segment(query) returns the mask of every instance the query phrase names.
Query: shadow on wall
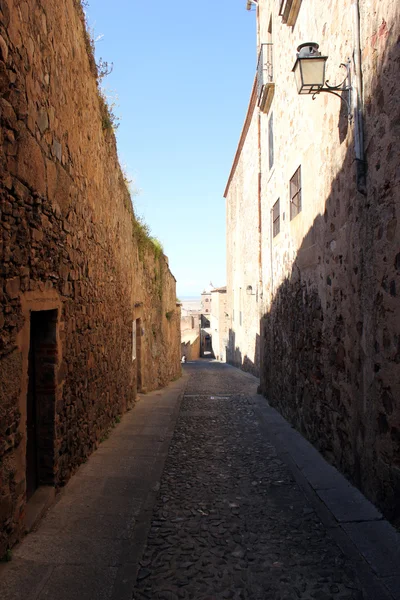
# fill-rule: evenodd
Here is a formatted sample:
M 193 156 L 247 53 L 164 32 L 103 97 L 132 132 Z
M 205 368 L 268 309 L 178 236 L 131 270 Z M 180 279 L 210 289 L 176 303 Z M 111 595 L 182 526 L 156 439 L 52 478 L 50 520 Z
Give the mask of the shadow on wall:
M 194 339 L 190 341 L 181 342 L 181 358 L 185 357 L 186 362 L 187 361 L 197 360 L 200 356 L 200 334 Z
M 260 373 L 259 367 L 260 353 L 260 338 L 259 334 L 256 334 L 254 353 L 254 361 L 249 358 L 246 354 L 243 357 L 241 350 L 236 344 L 236 333 L 231 329 L 229 329 L 228 345 L 226 347 L 226 362 L 234 366 L 259 377 Z
M 333 182 L 323 215 L 318 215 L 301 245 L 290 274 L 275 292 L 271 308 L 261 321 L 261 389 L 271 403 L 333 463 L 345 473 L 395 524 L 400 525 L 400 372 L 400 315 L 398 295 L 400 288 L 400 238 L 398 224 L 400 220 L 398 146 L 400 131 L 397 76 L 400 60 L 400 43 L 386 50 L 385 63 L 376 77 L 369 104 L 365 107 L 368 172 L 366 197 L 356 191 L 354 151 L 351 144 L 341 170 Z M 237 348 L 231 361 L 244 364 Z M 337 143 L 343 138 L 340 130 Z
M 200 319 L 201 327 L 202 328 L 206 328 L 204 329 L 210 328 L 210 321 L 208 317 L 203 314 L 202 314 Z
M 215 358 L 212 345 L 212 337 L 209 331 L 205 329 L 201 329 L 201 348 L 200 357 L 213 358 Z

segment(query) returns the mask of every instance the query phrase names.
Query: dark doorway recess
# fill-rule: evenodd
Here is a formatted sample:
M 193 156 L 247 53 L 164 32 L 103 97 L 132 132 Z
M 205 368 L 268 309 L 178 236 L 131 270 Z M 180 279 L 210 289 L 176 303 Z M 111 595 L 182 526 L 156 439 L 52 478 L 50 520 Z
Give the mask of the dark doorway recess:
M 27 501 L 31 497 L 37 488 L 42 485 L 54 485 L 55 412 L 56 388 L 57 346 L 56 334 L 58 310 L 49 310 L 47 311 L 32 311 L 30 321 L 30 343 L 28 365 L 27 424 L 26 467 L 26 489 Z

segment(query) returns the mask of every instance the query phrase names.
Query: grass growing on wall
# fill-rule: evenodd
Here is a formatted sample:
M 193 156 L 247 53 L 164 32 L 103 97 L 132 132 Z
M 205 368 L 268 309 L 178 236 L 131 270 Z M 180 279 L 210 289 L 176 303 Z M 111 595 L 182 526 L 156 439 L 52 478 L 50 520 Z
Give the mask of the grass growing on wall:
M 109 100 L 101 84 L 103 79 L 112 71 L 113 65 L 100 58 L 97 64 L 95 58 L 95 43 L 96 41 L 93 29 L 89 27 L 86 16 L 85 10 L 89 5 L 88 0 L 74 0 L 76 6 L 84 26 L 85 43 L 89 61 L 90 69 L 96 80 L 98 95 L 102 129 L 104 133 L 115 131 L 119 125 L 119 118 L 114 114 L 115 103 Z M 141 216 L 137 215 L 133 205 L 132 197 L 136 195 L 137 191 L 132 188 L 132 184 L 120 164 L 121 174 L 121 178 L 126 189 L 126 193 L 124 196 L 124 203 L 127 210 L 131 213 L 132 225 L 132 235 L 137 245 L 138 249 L 139 259 L 143 262 L 147 252 L 153 252 L 157 263 L 164 256 L 163 247 L 160 241 L 155 237 L 151 235 L 150 228 Z M 163 283 L 162 268 L 160 263 L 158 271 L 154 276 L 154 281 L 158 297 L 162 299 L 162 287 Z

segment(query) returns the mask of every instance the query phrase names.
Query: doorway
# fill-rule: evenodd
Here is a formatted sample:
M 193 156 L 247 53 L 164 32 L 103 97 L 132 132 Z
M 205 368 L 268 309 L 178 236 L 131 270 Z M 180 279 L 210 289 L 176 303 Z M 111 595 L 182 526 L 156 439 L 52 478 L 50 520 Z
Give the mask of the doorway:
M 30 340 L 28 360 L 28 383 L 26 425 L 26 495 L 28 501 L 40 485 L 54 485 L 55 406 L 56 396 L 57 342 L 57 310 L 49 310 L 47 311 L 32 311 L 30 318 Z

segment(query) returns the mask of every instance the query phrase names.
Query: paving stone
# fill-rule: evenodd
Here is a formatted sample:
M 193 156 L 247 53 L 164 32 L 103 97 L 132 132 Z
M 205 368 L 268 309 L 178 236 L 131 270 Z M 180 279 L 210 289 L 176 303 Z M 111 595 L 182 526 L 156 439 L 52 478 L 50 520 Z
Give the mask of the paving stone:
M 338 486 L 333 489 L 317 490 L 317 492 L 320 497 L 328 507 L 339 522 L 364 521 L 382 519 L 382 515 L 355 487 L 344 481 L 342 476 L 340 476 L 341 480 L 334 479 L 331 484 Z
M 113 567 L 105 568 L 95 568 L 90 565 L 79 566 L 75 565 L 56 566 L 37 600 L 110 600 L 117 573 L 117 568 Z
M 373 522 L 351 523 L 343 524 L 343 527 L 350 537 L 360 550 L 367 561 L 377 573 L 385 577 L 394 576 L 398 577 L 400 572 L 400 535 L 387 521 L 371 521 Z
M 36 563 L 30 560 L 21 560 L 17 561 L 13 560 L 7 565 L 0 565 L 0 583 L 3 578 L 7 577 L 7 584 L 3 586 L 0 585 L 0 594 L 1 600 L 20 600 L 32 597 L 36 597 L 51 574 L 54 567 L 52 565 Z
M 91 538 L 86 536 L 83 530 L 80 535 L 68 533 L 60 533 L 56 536 L 39 533 L 31 533 L 17 549 L 14 554 L 15 558 L 19 558 L 45 564 L 59 565 L 64 564 L 88 564 L 101 567 L 114 566 L 118 563 L 122 540 L 118 539 L 108 539 L 103 543 L 99 543 L 98 538 Z
M 384 578 L 383 581 L 384 584 L 390 592 L 392 594 L 393 598 L 400 598 L 400 574 L 395 576 Z

